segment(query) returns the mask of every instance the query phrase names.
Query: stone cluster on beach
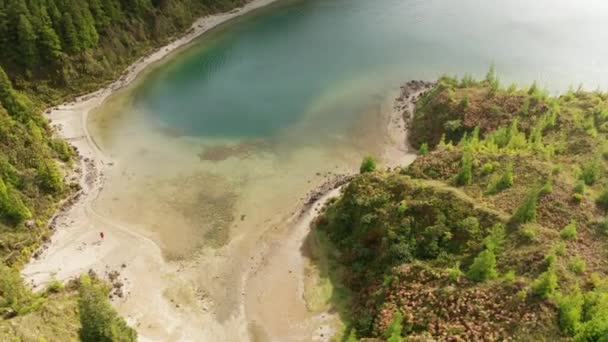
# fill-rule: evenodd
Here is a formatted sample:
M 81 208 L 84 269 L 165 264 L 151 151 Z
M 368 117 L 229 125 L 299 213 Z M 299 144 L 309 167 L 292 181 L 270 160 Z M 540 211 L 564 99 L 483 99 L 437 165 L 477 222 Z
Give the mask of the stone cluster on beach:
M 401 111 L 405 125 L 404 130 L 409 129 L 409 123 L 415 109 L 415 104 L 425 92 L 431 88 L 436 83 L 419 80 L 413 80 L 400 87 L 401 92 L 395 101 L 395 109 Z

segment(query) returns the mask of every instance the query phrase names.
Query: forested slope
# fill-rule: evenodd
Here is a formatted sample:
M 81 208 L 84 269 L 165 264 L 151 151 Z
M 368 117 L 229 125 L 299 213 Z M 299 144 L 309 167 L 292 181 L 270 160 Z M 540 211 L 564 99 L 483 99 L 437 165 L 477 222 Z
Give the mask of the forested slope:
M 114 79 L 132 62 L 146 52 L 158 46 L 177 34 L 182 33 L 200 16 L 230 9 L 247 2 L 244 0 L 0 0 L 0 63 L 19 90 L 24 90 L 38 102 L 51 103 L 68 96 L 96 89 L 102 82 Z
M 419 100 L 411 125 L 411 141 L 422 153 L 410 167 L 391 171 L 366 172 L 349 184 L 340 198 L 328 206 L 317 222 L 316 236 L 332 242 L 327 251 L 339 268 L 332 278 L 337 288 L 344 288 L 351 294 L 348 304 L 341 303 L 342 315 L 352 326 L 350 339 L 376 337 L 390 341 L 441 340 L 549 340 L 602 341 L 608 337 L 608 222 L 605 217 L 608 207 L 608 94 L 600 92 L 572 91 L 554 98 L 534 85 L 527 89 L 502 86 L 491 71 L 485 81 L 443 77 L 437 85 Z

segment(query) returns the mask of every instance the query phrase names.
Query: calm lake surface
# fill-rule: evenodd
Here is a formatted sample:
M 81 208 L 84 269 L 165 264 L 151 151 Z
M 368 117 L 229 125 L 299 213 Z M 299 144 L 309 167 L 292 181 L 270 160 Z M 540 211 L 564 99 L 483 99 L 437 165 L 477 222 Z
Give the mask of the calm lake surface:
M 155 68 L 130 88 L 113 97 L 89 122 L 94 137 L 104 151 L 118 161 L 108 176 L 107 186 L 96 203 L 97 211 L 142 229 L 158 241 L 169 258 L 187 258 L 207 246 L 221 248 L 240 236 L 256 236 L 290 215 L 300 199 L 329 173 L 353 172 L 364 154 L 379 152 L 384 141 L 385 115 L 400 84 L 411 79 L 432 80 L 443 73 L 458 74 L 470 73 L 482 77 L 490 64 L 494 63 L 503 81 L 527 84 L 535 80 L 555 93 L 583 83 L 587 88 L 608 87 L 608 2 L 552 0 L 531 1 L 415 0 L 279 0 L 276 4 L 226 24 L 208 34 L 164 64 Z

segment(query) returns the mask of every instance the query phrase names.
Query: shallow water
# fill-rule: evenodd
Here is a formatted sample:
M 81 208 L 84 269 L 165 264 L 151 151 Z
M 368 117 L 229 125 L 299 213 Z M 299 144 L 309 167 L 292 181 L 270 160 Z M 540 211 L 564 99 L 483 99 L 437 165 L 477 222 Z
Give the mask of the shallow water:
M 107 185 L 94 206 L 100 213 L 137 227 L 157 240 L 169 258 L 184 259 L 195 255 L 207 247 L 216 248 L 245 239 L 253 240 L 291 214 L 300 198 L 329 173 L 354 172 L 363 154 L 378 153 L 384 140 L 384 115 L 391 92 L 408 79 L 434 79 L 442 73 L 483 75 L 492 62 L 505 82 L 528 83 L 535 79 L 554 92 L 583 83 L 590 88 L 608 86 L 608 20 L 608 3 L 601 1 L 576 1 L 559 0 L 482 2 L 470 0 L 280 0 L 277 4 L 226 24 L 201 38 L 194 45 L 153 70 L 133 86 L 112 97 L 89 122 L 96 142 L 118 162 L 108 175 Z

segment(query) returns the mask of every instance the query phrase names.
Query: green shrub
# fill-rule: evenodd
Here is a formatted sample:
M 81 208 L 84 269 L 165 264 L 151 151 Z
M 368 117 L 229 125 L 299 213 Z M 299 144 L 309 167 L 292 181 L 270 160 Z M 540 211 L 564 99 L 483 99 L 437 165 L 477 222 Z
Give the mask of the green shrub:
M 564 240 L 572 240 L 576 239 L 577 233 L 576 221 L 573 220 L 560 231 L 560 237 Z
M 488 175 L 493 173 L 500 165 L 498 162 L 487 162 L 481 167 L 480 172 L 483 175 Z
M 5 265 L 0 261 L 0 316 L 3 316 L 8 313 L 11 312 L 18 315 L 23 315 L 38 310 L 43 303 L 44 305 L 44 299 L 32 293 L 25 285 L 18 271 Z
M 13 188 L 6 185 L 0 177 L 0 216 L 15 223 L 19 223 L 32 216 L 30 211 L 25 205 L 17 192 L 13 190 Z
M 585 272 L 586 268 L 586 264 L 585 260 L 581 257 L 579 256 L 575 256 L 569 261 L 568 265 L 568 269 L 572 272 L 577 274 L 581 274 Z
M 422 143 L 419 149 L 419 155 L 424 156 L 428 155 L 429 153 L 429 147 L 427 143 L 425 142 L 426 143 Z
M 64 287 L 63 283 L 57 280 L 52 280 L 46 287 L 46 292 L 49 293 L 56 293 L 61 292 L 64 288 Z
M 534 242 L 538 240 L 538 234 L 539 232 L 538 225 L 534 223 L 528 223 L 520 226 L 518 231 L 521 237 L 530 242 Z
M 403 316 L 400 311 L 396 311 L 393 316 L 391 324 L 387 329 L 384 334 L 387 342 L 400 342 L 403 340 L 401 336 L 403 329 Z
M 539 197 L 539 190 L 533 189 L 524 199 L 522 203 L 518 208 L 512 217 L 512 221 L 517 224 L 521 224 L 536 221 L 538 197 Z
M 506 283 L 511 283 L 515 280 L 516 276 L 516 275 L 515 271 L 511 270 L 506 273 L 505 273 L 503 277 L 503 281 L 508 282 Z
M 409 208 L 407 202 L 403 201 L 401 202 L 400 202 L 397 208 L 397 210 L 400 215 L 404 215 L 407 211 Z
M 460 267 L 460 263 L 458 260 L 453 267 L 448 269 L 448 272 L 450 280 L 455 283 L 459 281 L 460 277 L 464 274 L 461 269 Z
M 520 302 L 524 302 L 527 299 L 528 295 L 528 289 L 526 288 L 523 289 L 518 291 L 515 295 L 515 299 Z
M 549 178 L 542 187 L 540 191 L 540 195 L 543 196 L 545 196 L 551 194 L 553 191 L 553 185 L 551 180 Z
M 600 231 L 604 233 L 604 234 L 608 234 L 608 219 L 605 218 L 603 219 L 597 223 L 597 225 Z
M 487 74 L 486 75 L 486 82 L 487 80 L 489 86 L 488 97 L 493 97 L 497 92 L 500 88 L 500 82 L 496 74 L 494 66 L 491 66 Z
M 454 120 L 450 120 L 445 122 L 443 126 L 446 131 L 451 133 L 458 132 L 463 126 L 462 121 L 458 119 Z
M 468 236 L 470 240 L 477 241 L 481 240 L 482 234 L 479 219 L 473 216 L 469 216 L 459 221 L 457 225 L 459 230 L 465 232 Z
M 506 239 L 506 235 L 505 226 L 500 223 L 496 223 L 490 230 L 488 235 L 484 239 L 484 244 L 487 249 L 492 251 L 496 254 L 501 254 Z
M 437 146 L 437 147 L 441 149 L 447 149 L 452 147 L 451 141 L 449 144 L 446 141 L 446 137 L 443 133 Z
M 584 181 L 578 181 L 574 188 L 574 192 L 577 194 L 584 194 L 585 192 L 586 186 Z
M 491 250 L 486 249 L 479 254 L 474 260 L 467 273 L 467 277 L 472 280 L 478 282 L 482 282 L 488 280 L 493 279 L 497 277 L 496 264 L 496 258 L 494 252 Z
M 598 207 L 599 208 L 605 212 L 608 212 L 608 190 L 604 190 L 601 194 L 596 200 L 596 204 Z
M 553 252 L 551 252 L 545 256 L 544 261 L 545 264 L 547 268 L 551 268 L 555 266 L 557 262 L 557 255 Z
M 574 193 L 572 198 L 575 203 L 579 203 L 583 200 L 586 187 L 585 182 L 581 180 L 579 181 L 578 181 L 574 188 Z
M 55 139 L 51 141 L 51 145 L 54 151 L 56 152 L 59 159 L 63 161 L 63 162 L 67 162 L 71 161 L 73 153 L 71 148 L 67 142 L 63 140 L 59 139 Z
M 488 186 L 488 193 L 493 194 L 502 191 L 509 188 L 513 186 L 514 182 L 513 169 L 513 164 L 509 163 L 500 178 L 498 178 L 491 182 Z
M 599 178 L 601 170 L 599 160 L 595 159 L 590 162 L 586 164 L 582 167 L 581 175 L 581 179 L 585 184 L 590 186 L 596 183 Z
M 581 325 L 581 321 L 583 313 L 584 297 L 577 287 L 572 294 L 557 296 L 557 301 L 559 316 L 559 325 L 561 330 L 568 335 L 573 336 L 579 331 Z
M 472 180 L 472 172 L 473 162 L 472 153 L 469 147 L 465 147 L 461 161 L 460 169 L 456 178 L 456 183 L 462 186 L 471 184 Z
M 107 300 L 108 290 L 100 284 L 96 283 L 87 275 L 83 275 L 80 280 L 79 295 L 79 308 L 81 327 L 79 335 L 82 342 L 106 341 L 113 341 L 128 342 L 137 340 L 137 335 L 135 331 L 127 325 L 123 318 L 120 317 Z
M 536 81 L 534 81 L 528 90 L 528 94 L 530 95 L 534 95 L 538 93 L 539 91 L 538 86 Z
M 346 342 L 357 342 L 359 341 L 357 337 L 355 329 L 351 329 L 349 334 L 346 340 Z
M 376 171 L 377 163 L 374 157 L 370 156 L 365 156 L 360 166 L 360 174 L 372 172 Z
M 562 256 L 566 255 L 567 251 L 567 247 L 564 241 L 558 241 L 553 247 L 553 253 L 558 256 Z
M 467 73 L 467 74 L 464 75 L 460 83 L 459 87 L 462 88 L 466 88 L 474 86 L 476 83 L 472 75 Z
M 526 97 L 522 102 L 522 104 L 519 111 L 519 114 L 523 116 L 527 116 L 529 115 L 530 103 L 530 99 Z
M 64 188 L 63 181 L 61 174 L 55 162 L 53 161 L 47 161 L 40 164 L 38 168 L 38 180 L 42 188 L 47 191 L 51 193 L 58 193 L 62 192 Z
M 573 341 L 576 342 L 601 341 L 606 341 L 606 336 L 608 336 L 608 312 L 604 312 L 600 315 L 594 316 L 589 320 L 581 325 L 578 333 L 574 336 Z
M 487 72 L 485 77 L 485 81 L 491 84 L 492 83 L 497 82 L 498 80 L 496 73 L 496 69 L 494 63 L 492 63 L 489 68 Z
M 608 334 L 608 295 L 605 288 L 601 289 L 594 289 L 593 291 L 585 293 L 584 296 L 585 303 L 583 306 L 583 321 L 573 339 L 576 342 L 599 341 L 605 341 Z
M 542 299 L 547 299 L 552 296 L 558 287 L 558 279 L 554 268 L 552 267 L 546 271 L 541 274 L 532 284 L 532 293 Z
M 553 176 L 557 176 L 558 175 L 562 172 L 562 168 L 561 165 L 554 165 L 552 168 L 551 173 Z

